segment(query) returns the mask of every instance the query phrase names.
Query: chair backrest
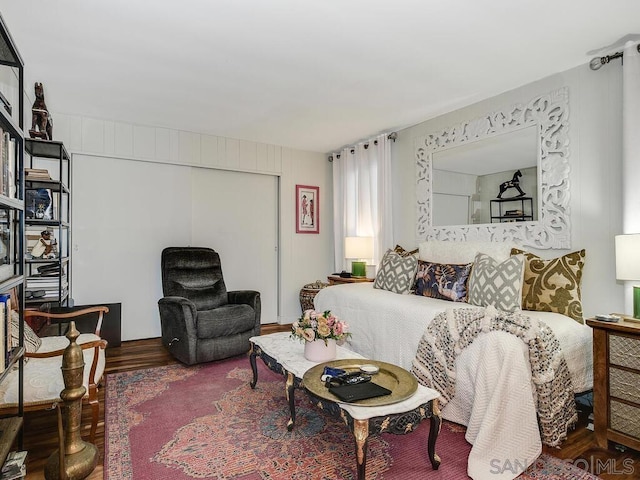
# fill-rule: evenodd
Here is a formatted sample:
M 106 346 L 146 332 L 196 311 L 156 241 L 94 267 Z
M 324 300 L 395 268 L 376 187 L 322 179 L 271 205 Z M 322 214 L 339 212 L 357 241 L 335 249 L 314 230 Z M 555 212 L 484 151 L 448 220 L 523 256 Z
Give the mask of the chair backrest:
M 194 302 L 197 310 L 209 310 L 228 303 L 226 287 L 223 278 L 219 254 L 210 248 L 196 247 L 168 247 L 163 250 L 161 261 L 163 295 L 184 297 Z

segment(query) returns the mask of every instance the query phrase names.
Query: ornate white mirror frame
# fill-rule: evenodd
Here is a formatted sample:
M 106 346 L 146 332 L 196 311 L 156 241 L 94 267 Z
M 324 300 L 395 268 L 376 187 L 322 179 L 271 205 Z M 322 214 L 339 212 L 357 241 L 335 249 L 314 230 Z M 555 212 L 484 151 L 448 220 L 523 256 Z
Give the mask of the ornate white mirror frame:
M 415 151 L 417 164 L 417 242 L 428 240 L 462 241 L 466 240 L 511 241 L 521 246 L 543 249 L 570 249 L 570 214 L 568 114 L 568 87 L 563 88 L 534 98 L 525 105 L 516 104 L 505 110 L 490 113 L 486 115 L 416 139 Z M 539 133 L 540 208 L 539 221 L 450 226 L 432 226 L 432 153 L 512 131 L 535 124 Z

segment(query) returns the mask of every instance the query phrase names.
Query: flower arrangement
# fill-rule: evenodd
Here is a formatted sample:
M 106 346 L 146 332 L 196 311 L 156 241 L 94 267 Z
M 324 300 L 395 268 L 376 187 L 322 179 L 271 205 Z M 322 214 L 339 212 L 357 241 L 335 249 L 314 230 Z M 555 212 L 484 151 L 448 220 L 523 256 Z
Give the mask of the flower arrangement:
M 292 324 L 292 330 L 291 337 L 310 342 L 317 340 L 324 340 L 326 345 L 328 339 L 334 339 L 338 345 L 342 345 L 351 334 L 348 330 L 348 324 L 340 320 L 329 311 L 320 312 L 310 309 L 305 311 L 299 319 Z

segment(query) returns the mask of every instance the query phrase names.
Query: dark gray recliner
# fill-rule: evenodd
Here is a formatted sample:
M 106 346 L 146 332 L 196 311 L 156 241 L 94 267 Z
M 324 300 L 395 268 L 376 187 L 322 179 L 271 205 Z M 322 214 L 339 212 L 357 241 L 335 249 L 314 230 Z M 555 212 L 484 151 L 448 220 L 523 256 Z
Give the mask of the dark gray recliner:
M 260 334 L 261 301 L 259 292 L 246 290 L 240 291 L 227 291 L 224 282 L 219 254 L 210 248 L 194 247 L 168 247 L 163 250 L 161 259 L 163 298 L 158 301 L 160 315 L 163 344 L 175 358 L 188 365 L 222 359 L 248 352 L 250 347 L 249 338 Z

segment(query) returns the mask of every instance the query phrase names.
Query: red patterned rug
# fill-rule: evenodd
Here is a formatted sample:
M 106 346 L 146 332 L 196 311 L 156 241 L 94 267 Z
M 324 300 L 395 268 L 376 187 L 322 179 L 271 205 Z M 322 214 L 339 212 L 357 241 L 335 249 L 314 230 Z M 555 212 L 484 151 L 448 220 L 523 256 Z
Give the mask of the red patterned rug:
M 106 389 L 105 479 L 110 480 L 182 480 L 186 479 L 283 480 L 356 479 L 353 437 L 344 424 L 314 407 L 303 392 L 296 391 L 296 426 L 292 432 L 287 432 L 288 406 L 285 398 L 283 377 L 270 372 L 258 359 L 259 377 L 255 391 L 248 386 L 252 376 L 247 357 L 236 358 L 195 367 L 176 365 L 108 375 Z M 416 479 L 453 480 L 466 479 L 466 465 L 470 447 L 464 438 L 464 428 L 444 421 L 435 449 L 443 461 L 438 471 L 432 471 L 426 450 L 429 422 L 423 422 L 414 433 L 399 436 L 388 434 L 370 437 L 367 466 L 367 480 L 407 480 Z M 598 478 L 572 465 L 544 454 L 519 479 L 585 480 Z M 496 466 L 501 469 L 520 468 L 517 464 Z

